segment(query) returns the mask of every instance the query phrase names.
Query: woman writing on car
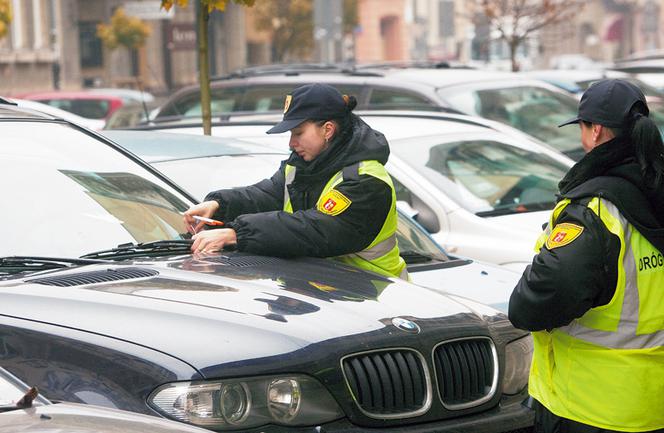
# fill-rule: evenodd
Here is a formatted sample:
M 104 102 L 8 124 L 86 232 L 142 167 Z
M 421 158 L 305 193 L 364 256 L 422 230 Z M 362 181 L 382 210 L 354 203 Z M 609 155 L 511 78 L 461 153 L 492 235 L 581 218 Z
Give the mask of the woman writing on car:
M 206 252 L 219 250 L 226 246 L 235 245 L 238 250 L 259 254 L 287 257 L 305 256 L 334 258 L 339 261 L 388 276 L 406 277 L 405 263 L 399 254 L 396 238 L 397 221 L 395 192 L 391 179 L 384 167 L 389 155 L 389 146 L 383 135 L 373 129 L 351 112 L 356 104 L 355 98 L 342 95 L 332 86 L 316 83 L 299 87 L 286 97 L 283 120 L 266 133 L 291 132 L 289 144 L 292 153 L 272 177 L 251 186 L 210 192 L 203 203 L 191 207 L 184 215 L 185 223 L 197 230 L 204 226 L 194 216 L 212 218 L 222 221 L 226 227 L 198 232 L 194 235 L 193 252 Z

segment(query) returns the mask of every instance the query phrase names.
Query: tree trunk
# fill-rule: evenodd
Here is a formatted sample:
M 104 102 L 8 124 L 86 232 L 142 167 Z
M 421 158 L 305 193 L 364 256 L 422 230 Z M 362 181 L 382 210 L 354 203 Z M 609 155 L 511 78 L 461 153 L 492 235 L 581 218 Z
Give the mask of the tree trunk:
M 511 63 L 511 68 L 512 72 L 518 72 L 520 68 L 520 66 L 517 61 L 516 59 L 516 55 L 519 44 L 519 40 L 517 39 L 512 39 L 510 40 L 509 41 L 510 57 Z
M 205 135 L 211 135 L 211 102 L 210 81 L 209 66 L 208 43 L 208 32 L 209 12 L 206 4 L 200 4 L 198 10 L 198 46 L 199 70 L 201 98 L 201 106 L 202 122 Z

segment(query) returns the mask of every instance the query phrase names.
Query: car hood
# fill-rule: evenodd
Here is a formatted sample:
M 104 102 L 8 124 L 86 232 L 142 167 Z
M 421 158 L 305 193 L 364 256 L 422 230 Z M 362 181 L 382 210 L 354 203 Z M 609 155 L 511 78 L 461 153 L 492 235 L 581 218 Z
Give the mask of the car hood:
M 491 220 L 497 223 L 514 228 L 518 229 L 520 233 L 532 238 L 533 245 L 543 229 L 543 224 L 548 223 L 551 211 L 547 210 L 544 211 L 516 213 L 494 217 L 490 217 Z
M 328 260 L 307 258 L 290 260 L 239 253 L 227 253 L 194 258 L 190 255 L 109 265 L 93 265 L 0 282 L 0 302 L 3 314 L 93 332 L 136 343 L 175 356 L 200 370 L 215 365 L 294 352 L 310 345 L 349 336 L 357 338 L 346 339 L 356 350 L 381 335 L 399 335 L 400 331 L 391 322 L 394 317 L 405 317 L 418 323 L 423 333 L 440 332 L 441 324 L 476 329 L 497 311 L 487 308 L 482 311 L 427 288 L 351 268 Z M 65 282 L 90 281 L 92 271 L 101 271 L 102 275 L 122 275 L 128 268 L 138 268 L 159 273 L 147 277 L 62 287 L 48 285 L 54 278 L 69 277 Z
M 17 410 L 0 414 L 0 433 L 118 433 L 203 433 L 209 431 L 191 426 L 150 416 L 112 409 L 92 406 L 68 403 L 58 403 Z
M 521 275 L 520 273 L 498 266 L 480 262 L 470 261 L 462 266 L 456 266 L 439 269 L 425 269 L 421 271 L 410 272 L 411 281 L 419 285 L 436 289 L 437 288 L 447 293 L 465 297 L 488 305 L 507 314 L 509 298 Z

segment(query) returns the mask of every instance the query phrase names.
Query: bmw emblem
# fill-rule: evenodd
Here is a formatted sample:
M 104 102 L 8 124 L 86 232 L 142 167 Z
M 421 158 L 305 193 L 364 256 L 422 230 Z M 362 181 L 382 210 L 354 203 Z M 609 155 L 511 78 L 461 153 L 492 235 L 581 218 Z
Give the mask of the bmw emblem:
M 399 329 L 411 333 L 416 333 L 416 334 L 420 332 L 420 328 L 417 324 L 412 321 L 403 318 L 397 317 L 392 319 L 392 324 Z

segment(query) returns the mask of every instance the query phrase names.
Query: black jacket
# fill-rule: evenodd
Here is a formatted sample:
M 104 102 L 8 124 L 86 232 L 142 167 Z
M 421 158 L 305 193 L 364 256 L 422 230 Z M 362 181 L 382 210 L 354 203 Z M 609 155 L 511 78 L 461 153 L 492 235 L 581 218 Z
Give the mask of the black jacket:
M 215 218 L 225 222 L 237 232 L 238 250 L 260 254 L 287 257 L 300 256 L 331 257 L 360 251 L 367 247 L 378 235 L 391 207 L 391 189 L 387 184 L 369 175 L 360 175 L 347 169 L 344 173 L 344 181 L 334 188 L 351 201 L 350 207 L 334 217 L 316 210 L 316 203 L 325 185 L 336 172 L 365 160 L 376 160 L 385 165 L 389 156 L 388 143 L 382 134 L 372 129 L 357 116 L 350 114 L 348 125 L 314 161 L 306 162 L 293 152 L 272 177 L 251 186 L 215 191 L 207 195 L 206 200 L 217 200 L 220 206 Z M 289 194 L 294 213 L 283 212 L 285 168 L 286 163 L 297 167 L 295 180 L 289 187 Z
M 565 326 L 573 320 L 582 316 L 591 308 L 607 304 L 615 292 L 620 244 L 618 237 L 609 232 L 596 214 L 585 206 L 594 196 L 613 203 L 633 226 L 660 251 L 664 253 L 664 185 L 658 185 L 654 188 L 647 186 L 633 155 L 632 145 L 619 137 L 595 148 L 581 159 L 568 173 L 559 185 L 561 199 L 568 198 L 573 201 L 559 214 L 556 224 L 567 222 L 584 227 L 579 237 L 567 245 L 551 249 L 543 246 L 527 269 L 511 295 L 509 306 L 509 318 L 515 327 L 535 331 Z

